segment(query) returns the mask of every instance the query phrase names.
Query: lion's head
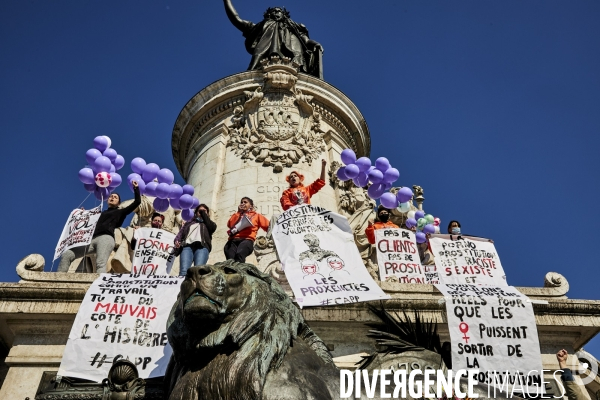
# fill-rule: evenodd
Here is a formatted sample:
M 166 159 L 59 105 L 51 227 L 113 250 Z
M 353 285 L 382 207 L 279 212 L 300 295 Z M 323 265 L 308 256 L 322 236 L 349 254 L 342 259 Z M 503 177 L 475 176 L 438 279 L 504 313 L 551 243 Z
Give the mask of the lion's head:
M 332 363 L 331 357 L 323 343 L 304 322 L 302 315 L 276 281 L 272 278 L 259 272 L 253 265 L 230 261 L 190 268 L 184 281 L 168 322 L 168 339 L 174 351 L 167 376 L 171 394 L 170 399 L 218 398 L 223 399 L 259 399 L 267 373 L 280 365 L 293 340 L 297 338 L 303 339 L 326 363 Z

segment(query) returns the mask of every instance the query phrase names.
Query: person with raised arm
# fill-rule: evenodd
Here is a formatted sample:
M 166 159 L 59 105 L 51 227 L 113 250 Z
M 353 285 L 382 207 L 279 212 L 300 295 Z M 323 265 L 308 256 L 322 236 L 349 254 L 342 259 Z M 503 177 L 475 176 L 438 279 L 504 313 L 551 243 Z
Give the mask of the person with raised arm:
M 325 186 L 325 174 L 327 162 L 323 158 L 320 178 L 316 180 L 308 186 L 303 185 L 304 176 L 297 171 L 293 171 L 286 177 L 286 181 L 289 183 L 290 187 L 283 192 L 280 201 L 282 207 L 284 211 L 296 205 L 311 204 L 311 197 Z
M 92 271 L 92 267 L 85 263 L 85 272 L 105 273 L 108 259 L 115 246 L 114 229 L 121 227 L 127 216 L 133 212 L 141 204 L 141 198 L 139 188 L 137 181 L 132 181 L 135 199 L 131 204 L 121 209 L 119 205 L 121 202 L 120 195 L 116 193 L 111 193 L 107 200 L 108 208 L 101 213 L 96 225 L 91 243 L 87 246 L 81 246 L 66 250 L 63 254 L 57 272 L 68 272 L 70 265 L 75 259 L 92 254 L 96 254 L 96 271 Z

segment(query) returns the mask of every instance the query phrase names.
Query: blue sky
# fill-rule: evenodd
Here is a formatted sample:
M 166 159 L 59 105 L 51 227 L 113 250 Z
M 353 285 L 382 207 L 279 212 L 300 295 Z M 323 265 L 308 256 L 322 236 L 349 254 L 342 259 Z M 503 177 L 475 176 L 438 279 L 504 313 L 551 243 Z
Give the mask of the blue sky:
M 459 219 L 465 232 L 494 239 L 510 284 L 517 286 L 541 286 L 547 271 L 556 271 L 568 277 L 571 298 L 599 299 L 597 249 L 600 220 L 597 210 L 600 137 L 600 3 L 596 1 L 345 1 L 289 0 L 284 3 L 295 21 L 306 24 L 312 38 L 324 45 L 324 78 L 353 99 L 367 120 L 372 138 L 371 159 L 385 155 L 401 172 L 400 185 L 420 184 L 425 190 L 425 209 L 443 220 Z M 5 1 L 0 2 L 0 131 L 3 153 L 0 162 L 4 185 L 2 241 L 8 245 L 0 281 L 16 281 L 15 265 L 22 257 L 34 252 L 43 254 L 48 265 L 66 217 L 87 195 L 76 176 L 85 163 L 84 155 L 96 135 L 110 135 L 114 148 L 128 160 L 123 175 L 130 173 L 129 161 L 137 155 L 175 171 L 170 145 L 173 124 L 181 108 L 194 94 L 215 80 L 245 70 L 249 61 L 241 34 L 227 21 L 221 0 L 140 1 Z M 268 0 L 239 1 L 233 1 L 242 18 L 258 22 L 267 6 L 281 5 Z M 600 355 L 600 344 L 588 348 Z M 118 191 L 130 197 L 125 184 Z M 89 209 L 94 203 L 91 198 L 85 204 Z M 176 173 L 176 182 L 183 184 L 182 178 Z

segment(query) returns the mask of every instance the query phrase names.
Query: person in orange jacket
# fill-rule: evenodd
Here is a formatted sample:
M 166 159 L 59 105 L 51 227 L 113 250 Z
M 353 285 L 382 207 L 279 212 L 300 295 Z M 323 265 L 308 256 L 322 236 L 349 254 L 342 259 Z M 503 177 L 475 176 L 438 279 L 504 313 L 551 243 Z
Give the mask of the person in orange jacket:
M 232 259 L 239 262 L 245 262 L 246 257 L 252 253 L 255 239 L 259 228 L 267 231 L 269 227 L 269 220 L 261 214 L 254 211 L 254 207 L 253 200 L 247 197 L 243 197 L 238 207 L 238 211 L 231 216 L 227 224 L 229 238 L 224 248 L 224 252 L 227 260 Z M 252 225 L 238 230 L 236 226 L 244 217 L 248 218 Z
M 323 158 L 322 162 L 322 166 L 320 178 L 316 180 L 311 184 L 307 186 L 303 185 L 304 176 L 297 171 L 293 171 L 286 177 L 286 181 L 289 183 L 290 187 L 283 192 L 281 197 L 280 202 L 284 211 L 296 205 L 310 204 L 310 198 L 325 186 L 325 171 L 327 162 Z
M 391 215 L 390 210 L 380 205 L 377 212 L 377 221 L 373 223 L 370 219 L 369 221 L 365 233 L 368 239 L 369 243 L 375 244 L 375 230 L 380 229 L 386 229 L 399 228 L 397 225 L 389 221 Z

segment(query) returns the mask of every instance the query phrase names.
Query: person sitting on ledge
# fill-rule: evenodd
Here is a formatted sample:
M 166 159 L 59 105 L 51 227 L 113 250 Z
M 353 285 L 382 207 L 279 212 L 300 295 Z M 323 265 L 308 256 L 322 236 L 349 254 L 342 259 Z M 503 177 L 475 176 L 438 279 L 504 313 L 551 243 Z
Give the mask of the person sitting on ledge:
M 105 273 L 108 259 L 115 246 L 114 229 L 121 227 L 126 217 L 136 209 L 141 204 L 141 197 L 137 181 L 132 181 L 132 185 L 134 189 L 135 200 L 129 205 L 123 209 L 117 208 L 121 202 L 120 195 L 116 193 L 112 193 L 107 199 L 108 208 L 102 212 L 97 222 L 91 243 L 87 246 L 81 246 L 72 248 L 65 251 L 62 256 L 57 272 L 68 272 L 71 263 L 77 258 L 83 257 L 92 254 L 96 254 L 96 273 Z M 85 272 L 94 272 L 89 265 L 85 262 Z
M 284 211 L 294 206 L 299 205 L 310 204 L 310 198 L 325 186 L 325 171 L 327 162 L 323 158 L 322 162 L 322 166 L 320 178 L 316 180 L 311 184 L 307 186 L 303 185 L 304 176 L 297 171 L 293 171 L 286 177 L 286 181 L 289 183 L 290 187 L 283 192 L 281 197 L 280 202 Z
M 238 211 L 231 216 L 227 224 L 229 238 L 224 247 L 224 252 L 227 260 L 232 259 L 238 262 L 244 263 L 246 258 L 253 252 L 254 244 L 259 227 L 267 232 L 269 228 L 269 220 L 261 214 L 254 211 L 254 205 L 253 200 L 247 197 L 243 197 L 238 207 Z M 248 218 L 244 222 L 242 218 Z
M 368 226 L 365 231 L 365 233 L 368 239 L 369 243 L 375 244 L 375 230 L 382 229 L 388 229 L 399 228 L 397 225 L 389 221 L 391 214 L 390 210 L 386 208 L 381 205 L 379 205 L 377 213 L 377 219 L 376 223 L 371 220 L 368 221 Z

